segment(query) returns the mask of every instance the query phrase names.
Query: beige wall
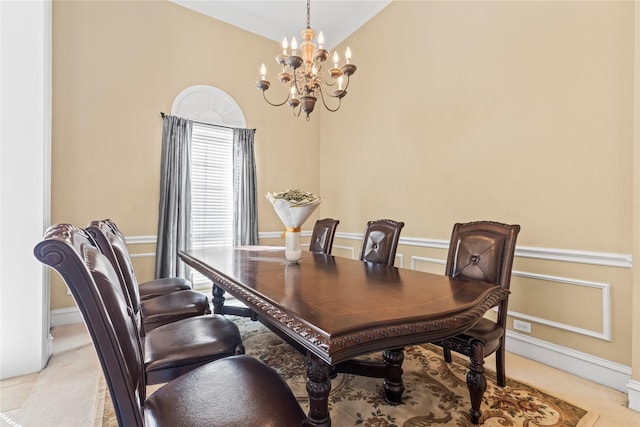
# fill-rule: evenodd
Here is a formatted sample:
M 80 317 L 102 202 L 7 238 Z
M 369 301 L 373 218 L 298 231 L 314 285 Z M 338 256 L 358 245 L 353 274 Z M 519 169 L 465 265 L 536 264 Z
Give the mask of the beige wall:
M 261 62 L 272 61 L 279 48 L 276 43 L 171 3 L 162 1 L 145 2 L 117 1 L 77 2 L 53 1 L 53 143 L 52 222 L 68 222 L 82 226 L 94 219 L 112 217 L 128 237 L 156 235 L 162 122 L 160 112 L 170 113 L 172 102 L 179 92 L 192 85 L 205 84 L 215 86 L 229 93 L 243 109 L 248 127 L 257 129 L 255 138 L 259 195 L 297 185 L 319 192 L 319 120 L 293 120 L 290 111 L 268 107 L 255 86 Z M 259 225 L 262 230 L 280 229 L 279 221 L 265 197 L 259 197 Z M 73 302 L 56 276 L 52 285 L 52 309 L 74 306 Z M 140 280 L 152 278 L 153 264 L 147 258 L 135 259 Z M 134 247 L 131 252 L 153 253 L 154 249 Z
M 260 232 L 278 231 L 282 226 L 262 195 L 268 191 L 297 186 L 320 192 L 325 198 L 317 215 L 340 218 L 339 233 L 361 233 L 368 219 L 387 217 L 405 221 L 404 237 L 447 241 L 453 222 L 487 219 L 521 224 L 519 247 L 631 254 L 634 24 L 633 2 L 394 2 L 348 39 L 358 68 L 340 112 L 315 114 L 310 122 L 291 118 L 289 110 L 266 107 L 254 85 L 260 62 L 270 62 L 278 44 L 167 2 L 55 2 L 53 10 L 53 170 L 52 221 L 83 225 L 94 218 L 113 217 L 128 236 L 155 235 L 161 128 L 160 111 L 169 112 L 172 100 L 182 89 L 195 84 L 209 84 L 227 91 L 244 110 L 248 127 L 256 127 Z M 609 341 L 533 322 L 531 336 L 631 366 L 631 269 L 518 257 L 513 268 L 524 275 L 514 276 L 511 310 L 596 332 L 603 327 L 603 289 L 571 284 L 595 282 L 611 289 L 612 337 Z M 445 259 L 445 250 L 403 245 L 399 249 L 403 266 L 442 273 L 443 266 L 423 259 Z M 58 281 L 52 290 L 52 309 L 74 305 Z M 359 241 L 339 238 L 335 254 L 357 257 Z M 150 279 L 152 267 L 148 257 L 135 261 L 140 277 Z M 110 200 L 90 190 L 108 183 Z M 153 253 L 153 248 L 140 245 L 132 252 Z
M 323 115 L 321 150 L 321 191 L 326 197 L 320 215 L 340 218 L 339 232 L 362 232 L 365 220 L 386 217 L 404 221 L 403 237 L 447 240 L 454 222 L 487 219 L 522 225 L 518 246 L 624 254 L 632 253 L 632 182 L 634 26 L 633 2 L 417 2 L 395 1 L 347 40 L 353 51 L 353 62 L 359 66 L 340 113 Z M 526 275 L 513 277 L 511 311 L 591 331 L 603 330 L 603 288 L 586 286 L 590 281 L 611 289 L 612 342 L 533 322 L 532 336 L 630 366 L 631 362 L 631 269 L 517 257 L 513 269 Z M 402 245 L 398 251 L 407 268 L 413 259 L 445 259 L 446 251 Z M 443 272 L 443 265 L 417 261 L 415 268 Z M 339 238 L 335 244 L 357 247 L 359 243 Z M 545 280 L 546 275 L 562 280 Z

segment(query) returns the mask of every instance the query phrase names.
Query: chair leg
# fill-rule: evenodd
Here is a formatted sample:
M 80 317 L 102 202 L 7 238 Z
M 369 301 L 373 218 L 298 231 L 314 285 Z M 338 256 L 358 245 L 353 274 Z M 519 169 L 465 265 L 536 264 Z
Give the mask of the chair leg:
M 452 358 L 451 351 L 449 348 L 445 347 L 443 347 L 443 353 L 444 359 L 447 363 L 451 363 L 452 362 Z
M 501 387 L 506 387 L 505 357 L 505 353 L 504 336 L 499 346 L 495 353 L 496 355 L 496 376 L 497 384 Z
M 469 391 L 471 403 L 470 416 L 473 424 L 479 424 L 481 415 L 480 405 L 481 407 L 482 398 L 487 386 L 486 379 L 484 372 L 484 345 L 481 343 L 476 341 L 471 344 L 470 361 L 470 369 L 467 375 L 467 383 Z

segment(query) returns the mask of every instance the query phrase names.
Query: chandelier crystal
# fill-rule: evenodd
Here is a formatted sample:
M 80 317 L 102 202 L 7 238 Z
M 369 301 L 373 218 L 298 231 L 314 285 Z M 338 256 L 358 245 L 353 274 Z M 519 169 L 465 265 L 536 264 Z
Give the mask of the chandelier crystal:
M 334 51 L 332 61 L 333 67 L 328 70 L 328 77 L 322 70 L 323 65 L 330 55 L 324 47 L 324 36 L 321 31 L 318 35 L 318 48 L 313 41 L 316 32 L 310 28 L 310 0 L 307 0 L 307 27 L 301 33 L 303 39 L 299 50 L 295 36 L 291 39 L 290 52 L 287 37 L 282 40 L 282 53 L 276 56 L 276 60 L 283 70 L 276 76 L 286 89 L 287 97 L 283 102 L 275 103 L 268 100 L 265 93 L 270 87 L 270 83 L 266 78 L 267 71 L 263 63 L 260 69 L 261 78 L 256 84 L 257 88 L 261 91 L 266 102 L 273 106 L 281 106 L 287 103 L 293 110 L 294 116 L 298 117 L 302 110 L 306 115 L 307 122 L 319 97 L 327 111 L 335 112 L 340 108 L 342 98 L 346 95 L 351 75 L 355 73 L 357 66 L 351 63 L 351 49 L 347 47 L 345 55 L 345 64 L 339 65 L 340 59 L 338 53 Z M 332 99 L 334 107 L 328 105 L 327 99 Z

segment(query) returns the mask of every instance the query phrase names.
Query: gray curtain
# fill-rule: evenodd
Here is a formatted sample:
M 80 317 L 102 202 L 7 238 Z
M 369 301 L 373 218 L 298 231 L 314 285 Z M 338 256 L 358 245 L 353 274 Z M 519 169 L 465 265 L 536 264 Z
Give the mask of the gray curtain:
M 163 125 L 159 214 L 156 253 L 156 260 L 155 277 L 159 278 L 181 276 L 186 278 L 185 264 L 178 259 L 177 251 L 190 248 L 191 187 L 191 139 L 193 123 L 188 119 L 172 116 L 164 116 Z
M 254 139 L 255 129 L 243 129 L 235 128 L 233 138 L 233 175 L 234 210 L 233 229 L 233 245 L 253 245 L 258 244 L 257 188 L 254 149 Z

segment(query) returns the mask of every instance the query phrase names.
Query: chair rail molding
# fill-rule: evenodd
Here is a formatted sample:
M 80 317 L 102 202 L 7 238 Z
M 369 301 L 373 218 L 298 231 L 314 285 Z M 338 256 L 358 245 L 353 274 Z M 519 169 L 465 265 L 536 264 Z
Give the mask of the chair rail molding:
M 517 246 L 515 256 L 535 259 L 568 262 L 632 269 L 632 255 L 628 254 L 549 248 Z M 449 245 L 449 240 L 409 237 L 400 237 L 399 245 L 404 245 L 447 250 Z M 157 238 L 154 234 L 145 236 L 128 236 L 126 240 L 128 244 L 156 244 Z M 336 232 L 336 238 L 362 241 L 363 233 L 356 233 Z M 282 231 L 259 232 L 259 239 L 274 238 L 281 238 Z M 304 237 L 311 237 L 311 230 L 300 233 Z M 435 262 L 432 260 L 420 259 L 420 261 Z
M 157 236 L 155 235 L 148 235 L 146 236 L 130 236 L 126 237 L 126 243 L 129 244 L 156 244 L 157 242 Z
M 632 254 L 623 254 L 565 249 L 547 248 L 520 246 L 516 246 L 515 257 L 522 257 L 546 260 L 589 264 L 603 266 L 626 268 L 632 268 Z M 434 239 L 410 237 L 400 237 L 399 245 L 405 245 L 448 250 L 449 240 Z M 362 240 L 363 236 L 361 233 L 351 233 L 337 232 L 335 237 L 340 238 L 354 240 Z

